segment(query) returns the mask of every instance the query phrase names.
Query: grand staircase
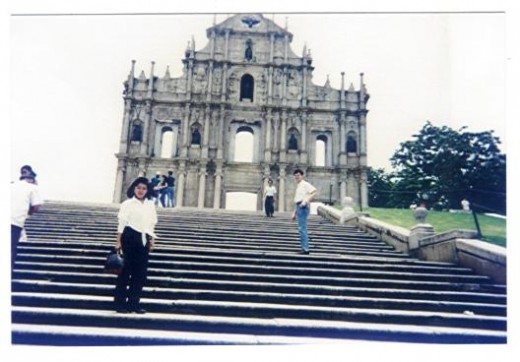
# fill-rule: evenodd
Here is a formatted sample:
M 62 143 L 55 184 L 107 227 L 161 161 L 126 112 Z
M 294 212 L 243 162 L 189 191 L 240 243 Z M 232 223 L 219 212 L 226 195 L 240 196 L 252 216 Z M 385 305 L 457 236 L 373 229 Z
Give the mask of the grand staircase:
M 141 301 L 148 314 L 118 314 L 113 311 L 112 298 L 115 276 L 103 272 L 104 259 L 115 242 L 118 205 L 108 205 L 49 202 L 27 222 L 27 240 L 20 243 L 12 281 L 12 344 L 55 345 L 147 345 L 339 343 L 343 340 L 356 340 L 444 343 L 506 343 L 506 287 L 495 283 L 487 277 L 476 275 L 469 269 L 446 263 L 420 261 L 398 252 L 379 240 L 353 227 L 333 225 L 317 216 L 310 216 L 311 255 L 300 255 L 297 229 L 289 214 L 275 214 L 275 218 L 265 218 L 261 213 L 187 209 L 158 209 L 159 221 L 156 230 L 160 238 L 150 260 L 148 278 Z

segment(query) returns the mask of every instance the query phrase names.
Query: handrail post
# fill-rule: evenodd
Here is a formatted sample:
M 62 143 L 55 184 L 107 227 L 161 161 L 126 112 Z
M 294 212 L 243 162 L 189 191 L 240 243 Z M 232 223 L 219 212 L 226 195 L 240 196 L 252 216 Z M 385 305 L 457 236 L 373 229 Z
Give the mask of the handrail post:
M 482 239 L 482 235 L 480 227 L 476 213 L 474 209 L 472 209 L 472 214 L 476 225 L 477 231 L 477 239 Z

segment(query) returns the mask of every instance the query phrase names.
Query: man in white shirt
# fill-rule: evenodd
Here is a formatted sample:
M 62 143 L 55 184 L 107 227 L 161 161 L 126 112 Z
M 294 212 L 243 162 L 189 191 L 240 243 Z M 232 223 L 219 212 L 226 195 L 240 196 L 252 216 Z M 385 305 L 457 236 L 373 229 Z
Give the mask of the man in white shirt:
M 11 185 L 11 269 L 13 269 L 18 243 L 27 218 L 31 215 L 39 211 L 39 206 L 44 203 L 39 193 L 38 187 L 35 180 L 36 175 L 32 170 L 29 172 L 22 172 L 22 175 L 19 181 L 13 182 Z
M 298 229 L 300 237 L 301 250 L 300 254 L 309 254 L 309 241 L 307 229 L 307 221 L 310 210 L 310 202 L 316 194 L 316 188 L 308 182 L 304 180 L 304 172 L 300 169 L 296 169 L 293 174 L 296 184 L 295 196 L 294 197 L 295 209 L 292 215 L 292 221 L 297 219 L 298 225 Z

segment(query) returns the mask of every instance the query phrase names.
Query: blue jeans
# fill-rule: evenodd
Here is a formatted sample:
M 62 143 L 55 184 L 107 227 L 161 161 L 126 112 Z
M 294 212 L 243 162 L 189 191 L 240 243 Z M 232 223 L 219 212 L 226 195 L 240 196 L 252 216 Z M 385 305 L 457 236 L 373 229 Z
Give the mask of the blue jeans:
M 309 241 L 307 227 L 307 222 L 308 216 L 310 212 L 310 206 L 306 205 L 305 207 L 301 207 L 297 205 L 296 208 L 296 216 L 298 225 L 298 229 L 300 238 L 300 243 L 302 251 L 309 252 Z

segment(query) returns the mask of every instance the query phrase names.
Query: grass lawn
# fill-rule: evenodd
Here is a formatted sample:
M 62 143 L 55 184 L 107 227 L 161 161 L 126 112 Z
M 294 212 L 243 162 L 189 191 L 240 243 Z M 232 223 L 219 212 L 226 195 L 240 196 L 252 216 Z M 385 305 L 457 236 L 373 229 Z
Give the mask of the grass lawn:
M 477 230 L 472 214 L 443 212 L 430 210 L 426 220 L 426 222 L 432 225 L 437 233 L 439 233 L 455 229 Z M 493 217 L 482 214 L 477 214 L 478 221 L 480 225 L 483 240 L 498 245 L 506 247 L 506 220 Z M 416 224 L 412 211 L 408 209 L 369 208 L 368 210 L 363 210 L 369 212 L 371 217 L 388 223 L 410 229 Z

